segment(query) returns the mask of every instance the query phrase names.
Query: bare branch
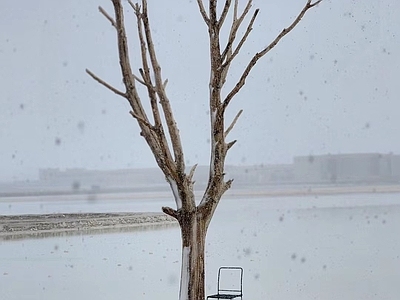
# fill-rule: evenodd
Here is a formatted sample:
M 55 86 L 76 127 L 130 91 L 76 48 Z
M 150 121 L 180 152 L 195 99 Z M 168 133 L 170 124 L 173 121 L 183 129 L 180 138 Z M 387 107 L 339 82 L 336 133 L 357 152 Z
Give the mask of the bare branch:
M 235 0 L 234 6 L 234 10 L 233 19 L 234 21 L 237 20 L 238 4 L 238 0 Z M 248 1 L 250 2 L 252 0 Z
M 142 105 L 141 100 L 135 85 L 136 81 L 135 76 L 132 72 L 130 63 L 127 38 L 125 29 L 123 8 L 120 0 L 112 0 L 115 14 L 115 20 L 112 24 L 116 27 L 119 62 L 123 80 L 126 90 L 125 94 L 119 91 L 104 82 L 89 72 L 87 73 L 90 75 L 97 81 L 118 94 L 125 97 L 129 102 L 132 109 L 131 115 L 138 121 L 139 126 L 141 129 L 141 135 L 144 137 L 150 148 L 158 165 L 165 175 L 175 174 L 175 169 L 173 164 L 163 154 L 161 150 L 162 148 L 158 133 L 160 130 L 152 126 L 149 122 L 145 111 Z M 103 8 L 100 10 L 111 22 L 112 18 L 105 14 Z
M 179 215 L 178 211 L 175 210 L 170 207 L 162 207 L 162 211 L 166 214 L 178 220 L 179 216 Z
M 188 180 L 191 181 L 192 181 L 192 179 L 193 177 L 198 164 L 195 164 L 191 169 L 188 176 Z
M 149 66 L 148 67 L 147 54 L 147 49 L 145 39 L 143 34 L 142 17 L 140 10 L 140 8 L 138 4 L 134 7 L 137 20 L 137 28 L 139 39 L 141 52 L 142 64 L 143 68 L 140 68 L 140 73 L 144 81 L 148 84 L 152 85 Z
M 163 159 L 166 165 L 166 169 L 168 169 L 168 174 L 164 172 L 165 176 L 175 176 L 176 171 L 166 137 L 161 119 L 158 105 L 157 100 L 157 88 L 153 86 L 148 61 L 148 49 L 152 47 L 147 47 L 147 41 L 144 36 L 143 24 L 145 24 L 144 18 L 147 18 L 146 2 L 143 0 L 143 7 L 144 11 L 142 15 L 140 4 L 134 4 L 129 0 L 129 3 L 132 7 L 134 9 L 137 21 L 137 29 L 139 38 L 141 55 L 142 63 L 143 68 L 140 68 L 139 71 L 147 88 L 148 94 L 150 101 L 152 113 L 155 125 L 154 127 L 154 131 L 157 137 L 157 140 L 159 144 L 160 155 Z
M 143 33 L 142 19 L 142 15 L 140 10 L 140 6 L 138 4 L 134 5 L 130 0 L 129 3 L 133 8 L 135 10 L 135 14 L 137 19 L 137 28 L 140 44 L 142 63 L 143 68 L 140 68 L 139 71 L 148 89 L 148 95 L 150 100 L 154 121 L 156 127 L 160 127 L 162 123 L 161 122 L 160 114 L 158 108 L 156 96 L 156 90 L 151 80 L 150 71 L 147 58 L 147 51 L 146 42 Z
M 220 19 L 218 21 L 218 27 L 221 28 L 229 11 L 230 5 L 231 7 L 231 1 L 233 0 L 226 0 L 225 3 Z
M 245 33 L 239 43 L 236 48 L 230 56 L 229 53 L 225 63 L 223 64 L 223 68 L 227 67 L 237 55 L 240 51 L 240 50 L 253 28 L 252 27 L 258 14 L 259 10 L 260 9 L 256 9 L 249 23 Z
M 241 76 L 239 80 L 235 86 L 227 96 L 223 102 L 223 109 L 225 110 L 234 96 L 238 93 L 245 83 L 245 81 L 250 72 L 260 58 L 266 54 L 277 45 L 280 40 L 295 28 L 300 21 L 308 10 L 316 5 L 322 1 L 320 0 L 314 3 L 311 3 L 311 0 L 307 0 L 307 2 L 301 11 L 295 19 L 290 25 L 289 27 L 283 29 L 279 35 L 266 47 L 261 51 L 255 54 L 246 67 Z
M 252 0 L 248 0 L 247 4 L 239 18 L 237 18 L 238 1 L 236 0 L 235 2 L 233 19 L 228 41 L 226 46 L 222 54 L 222 60 L 224 60 L 231 50 L 236 37 L 237 32 L 252 6 Z
M 242 114 L 243 110 L 241 109 L 237 114 L 230 125 L 226 130 L 224 134 L 225 138 L 228 135 L 231 130 L 232 130 L 241 114 Z
M 100 12 L 101 13 L 102 13 L 104 17 L 105 17 L 110 21 L 111 25 L 115 28 L 117 28 L 116 25 L 116 24 L 113 18 L 100 6 L 98 8 Z
M 142 0 L 142 10 L 141 19 L 143 23 L 146 40 L 147 45 L 151 63 L 153 69 L 155 80 L 156 91 L 160 101 L 164 114 L 170 136 L 175 159 L 176 166 L 179 171 L 180 176 L 184 175 L 185 168 L 184 155 L 178 128 L 175 120 L 173 114 L 168 97 L 167 96 L 163 84 L 161 72 L 161 68 L 158 62 L 151 34 L 147 11 L 147 0 Z M 179 179 L 180 181 L 183 177 Z
M 127 96 L 127 94 L 123 92 L 120 91 L 109 84 L 100 78 L 90 71 L 91 70 L 86 69 L 86 73 L 88 74 L 95 80 L 110 90 L 118 95 L 123 97 L 126 98 Z
M 209 12 L 210 28 L 213 28 L 217 27 L 218 29 L 217 22 L 217 0 L 209 0 Z
M 149 122 L 145 111 L 142 104 L 135 85 L 135 79 L 131 69 L 124 19 L 123 8 L 120 0 L 112 0 L 114 7 L 116 19 L 119 60 L 124 83 L 126 90 L 127 98 L 129 101 L 133 111 L 132 116 L 136 118 L 142 130 L 141 134 L 145 139 L 149 146 L 160 168 L 166 176 L 170 176 L 176 173 L 176 169 L 169 155 L 165 154 L 166 148 L 162 146 L 162 141 L 161 137 L 163 133 L 162 127 L 153 127 Z
M 137 121 L 138 119 L 138 122 L 145 126 L 152 131 L 154 131 L 154 127 L 146 120 L 144 119 L 140 116 L 135 113 L 136 112 L 131 111 L 129 112 Z
M 142 84 L 143 85 L 149 88 L 154 89 L 154 86 L 150 85 L 143 80 L 139 78 L 139 77 L 134 74 L 132 74 L 135 80 Z
M 238 13 L 238 0 L 235 0 L 234 7 L 232 23 L 227 44 L 221 56 L 221 61 L 224 61 L 226 58 L 226 63 L 222 66 L 221 79 L 221 85 L 225 85 L 227 75 L 229 71 L 230 64 L 234 58 L 231 58 L 232 54 L 232 49 L 234 41 L 235 41 L 237 32 L 241 25 L 245 17 L 246 17 L 252 6 L 252 0 L 248 0 L 248 1 L 242 13 L 239 18 L 237 17 Z M 238 54 L 249 32 L 246 32 L 245 37 L 242 38 L 241 42 L 237 47 L 235 51 L 235 56 Z M 251 27 L 254 20 L 252 20 L 249 26 Z M 254 15 L 252 19 L 256 19 Z M 256 10 L 255 14 L 259 13 Z
M 197 0 L 197 1 L 199 8 L 201 14 L 207 26 L 211 25 L 210 24 L 210 20 L 209 17 L 208 17 L 203 4 L 203 0 Z
M 163 87 L 165 90 L 168 83 L 168 79 L 165 79 L 164 84 L 163 82 Z
M 120 0 L 112 0 L 114 7 L 116 19 L 119 59 L 121 71 L 123 77 L 123 81 L 126 88 L 126 93 L 133 110 L 136 114 L 141 116 L 144 120 L 148 120 L 146 114 L 144 110 L 135 86 L 135 79 L 132 72 L 130 63 L 128 45 L 125 28 L 124 21 L 123 7 Z
M 131 0 L 128 0 L 128 2 L 130 5 L 134 10 L 135 12 L 137 9 L 140 10 L 140 7 L 137 2 L 135 5 Z
M 227 144 L 227 150 L 229 150 L 237 141 L 238 140 L 234 140 L 232 141 L 228 143 Z
M 317 5 L 321 2 L 323 1 L 321 0 L 319 0 L 314 3 L 311 3 L 311 0 L 308 2 L 310 3 L 310 7 L 313 7 Z
M 224 193 L 229 189 L 230 189 L 232 184 L 234 180 L 232 179 L 231 179 L 226 182 L 225 183 L 223 188 L 222 193 Z

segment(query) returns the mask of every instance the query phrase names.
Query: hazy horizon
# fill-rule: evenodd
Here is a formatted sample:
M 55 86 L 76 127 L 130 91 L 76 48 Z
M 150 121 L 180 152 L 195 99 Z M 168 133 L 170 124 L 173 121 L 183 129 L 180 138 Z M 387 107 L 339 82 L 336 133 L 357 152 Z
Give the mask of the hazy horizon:
M 227 115 L 227 124 L 240 108 L 245 110 L 229 138 L 239 140 L 227 157 L 227 165 L 250 165 L 291 163 L 293 156 L 347 153 L 400 153 L 399 127 L 400 64 L 399 1 L 389 0 L 384 3 L 373 1 L 324 0 L 319 6 L 306 14 L 299 26 L 258 64 L 247 80 L 246 85 L 233 101 Z M 0 82 L 2 93 L 0 97 L 0 181 L 34 179 L 40 168 L 81 168 L 101 170 L 156 167 L 156 163 L 129 113 L 128 103 L 91 79 L 85 72 L 86 67 L 113 85 L 121 87 L 121 77 L 118 65 L 115 31 L 98 11 L 99 4 L 112 13 L 110 1 L 100 0 L 54 2 L 49 0 L 41 0 L 34 2 L 6 2 L 0 12 Z M 187 164 L 208 165 L 209 159 L 208 78 L 209 80 L 207 30 L 198 11 L 196 1 L 149 1 L 149 11 L 154 41 L 164 77 L 169 79 L 167 90 L 181 134 Z M 227 85 L 232 86 L 253 54 L 265 47 L 283 28 L 288 26 L 306 1 L 287 0 L 276 2 L 255 0 L 253 6 L 260 9 L 260 13 L 246 45 L 232 69 Z M 128 23 L 131 58 L 135 71 L 138 67 L 133 13 L 126 4 L 126 19 Z

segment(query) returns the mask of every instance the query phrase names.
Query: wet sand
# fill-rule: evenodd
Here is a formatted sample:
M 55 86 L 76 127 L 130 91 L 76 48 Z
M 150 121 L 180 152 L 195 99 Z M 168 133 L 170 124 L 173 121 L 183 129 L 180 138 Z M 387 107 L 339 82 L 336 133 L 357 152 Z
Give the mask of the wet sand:
M 161 213 L 71 213 L 69 214 L 50 214 L 28 215 L 22 215 L 0 216 L 0 239 L 16 239 L 20 238 L 50 235 L 67 232 L 72 233 L 81 233 L 100 231 L 98 232 L 116 231 L 114 230 L 122 231 L 127 228 L 138 227 L 144 227 L 166 225 L 172 225 L 177 224 L 173 218 Z

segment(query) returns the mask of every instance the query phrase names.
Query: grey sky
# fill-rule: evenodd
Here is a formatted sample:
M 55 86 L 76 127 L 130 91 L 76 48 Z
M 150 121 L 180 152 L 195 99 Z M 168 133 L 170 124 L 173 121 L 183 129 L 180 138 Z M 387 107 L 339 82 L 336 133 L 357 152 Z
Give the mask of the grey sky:
M 246 85 L 233 102 L 227 115 L 231 118 L 241 107 L 245 111 L 230 137 L 239 140 L 226 161 L 230 164 L 256 164 L 289 163 L 294 155 L 358 152 L 400 152 L 398 133 L 400 126 L 399 82 L 400 74 L 400 4 L 398 0 L 375 1 L 325 0 L 319 7 L 309 12 L 298 27 L 258 64 L 249 77 Z M 84 71 L 87 67 L 110 83 L 121 86 L 114 30 L 96 8 L 100 4 L 111 13 L 111 2 L 105 0 L 67 1 L 40 0 L 36 1 L 7 1 L 0 6 L 0 182 L 15 179 L 36 178 L 38 169 L 47 167 L 103 169 L 145 167 L 156 165 L 129 112 L 128 104 L 89 78 Z M 196 1 L 175 0 L 171 1 L 148 0 L 151 24 L 164 77 L 170 79 L 167 90 L 180 128 L 188 164 L 208 164 L 209 155 L 208 132 L 208 55 L 207 30 L 197 9 Z M 306 0 L 289 0 L 275 1 L 255 0 L 253 6 L 262 9 L 257 22 L 229 78 L 228 86 L 232 86 L 252 54 L 266 46 L 283 27 L 287 26 Z M 130 29 L 131 56 L 134 63 L 137 48 L 135 43 L 134 16 L 127 6 L 126 18 Z

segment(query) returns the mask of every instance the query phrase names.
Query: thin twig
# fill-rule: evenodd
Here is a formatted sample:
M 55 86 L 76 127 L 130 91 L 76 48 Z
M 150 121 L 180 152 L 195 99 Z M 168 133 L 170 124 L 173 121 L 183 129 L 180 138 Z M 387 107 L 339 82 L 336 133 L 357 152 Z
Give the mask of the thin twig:
M 225 138 L 228 135 L 235 125 L 237 121 L 241 115 L 243 111 L 241 108 L 237 114 L 230 125 L 226 130 L 224 134 Z
M 198 164 L 195 164 L 191 169 L 188 176 L 189 182 L 190 180 L 191 182 L 193 177 Z
M 232 141 L 228 143 L 227 144 L 227 150 L 229 150 L 237 141 L 238 140 L 234 140 Z
M 310 7 L 313 7 L 317 5 L 321 2 L 323 1 L 321 0 L 319 0 L 314 3 L 311 4 L 311 0 L 308 2 L 310 3 Z
M 142 124 L 144 125 L 152 131 L 154 131 L 154 127 L 147 121 L 135 113 L 136 112 L 130 111 L 129 113 Z
M 239 43 L 236 48 L 231 55 L 228 55 L 228 56 L 225 63 L 224 62 L 223 68 L 224 68 L 229 65 L 232 61 L 237 55 L 240 51 L 240 50 L 253 28 L 252 27 L 258 14 L 259 10 L 260 9 L 256 9 L 249 23 L 245 33 Z
M 128 2 L 130 5 L 134 10 L 136 12 L 137 10 L 140 11 L 140 7 L 138 3 L 134 4 L 131 0 L 128 0 Z
M 252 69 L 260 58 L 266 54 L 277 45 L 280 40 L 295 28 L 300 21 L 308 10 L 316 5 L 322 1 L 320 0 L 314 3 L 311 3 L 311 0 L 307 0 L 307 2 L 301 11 L 295 19 L 290 25 L 289 27 L 283 29 L 279 35 L 266 47 L 261 51 L 255 54 L 246 67 L 236 85 L 226 97 L 223 102 L 222 107 L 224 111 L 234 96 L 237 94 L 244 85 L 247 77 Z
M 110 21 L 111 25 L 115 28 L 117 28 L 116 25 L 115 21 L 100 5 L 98 8 L 100 12 L 101 13 Z
M 147 87 L 153 88 L 154 90 L 154 87 L 153 86 L 148 84 L 141 79 L 137 76 L 134 74 L 132 74 L 135 80 L 142 84 L 143 85 Z
M 238 5 L 237 1 L 235 2 L 234 9 L 234 14 L 231 29 L 229 36 L 229 38 L 226 46 L 222 54 L 222 59 L 223 61 L 226 57 L 231 51 L 237 32 L 252 6 L 252 0 L 248 0 L 247 4 L 239 18 L 237 18 L 237 9 L 238 9 L 237 5 Z
M 95 80 L 110 90 L 118 95 L 123 97 L 126 98 L 127 96 L 127 94 L 115 88 L 100 78 L 90 71 L 91 70 L 86 69 L 86 73 L 88 74 Z

